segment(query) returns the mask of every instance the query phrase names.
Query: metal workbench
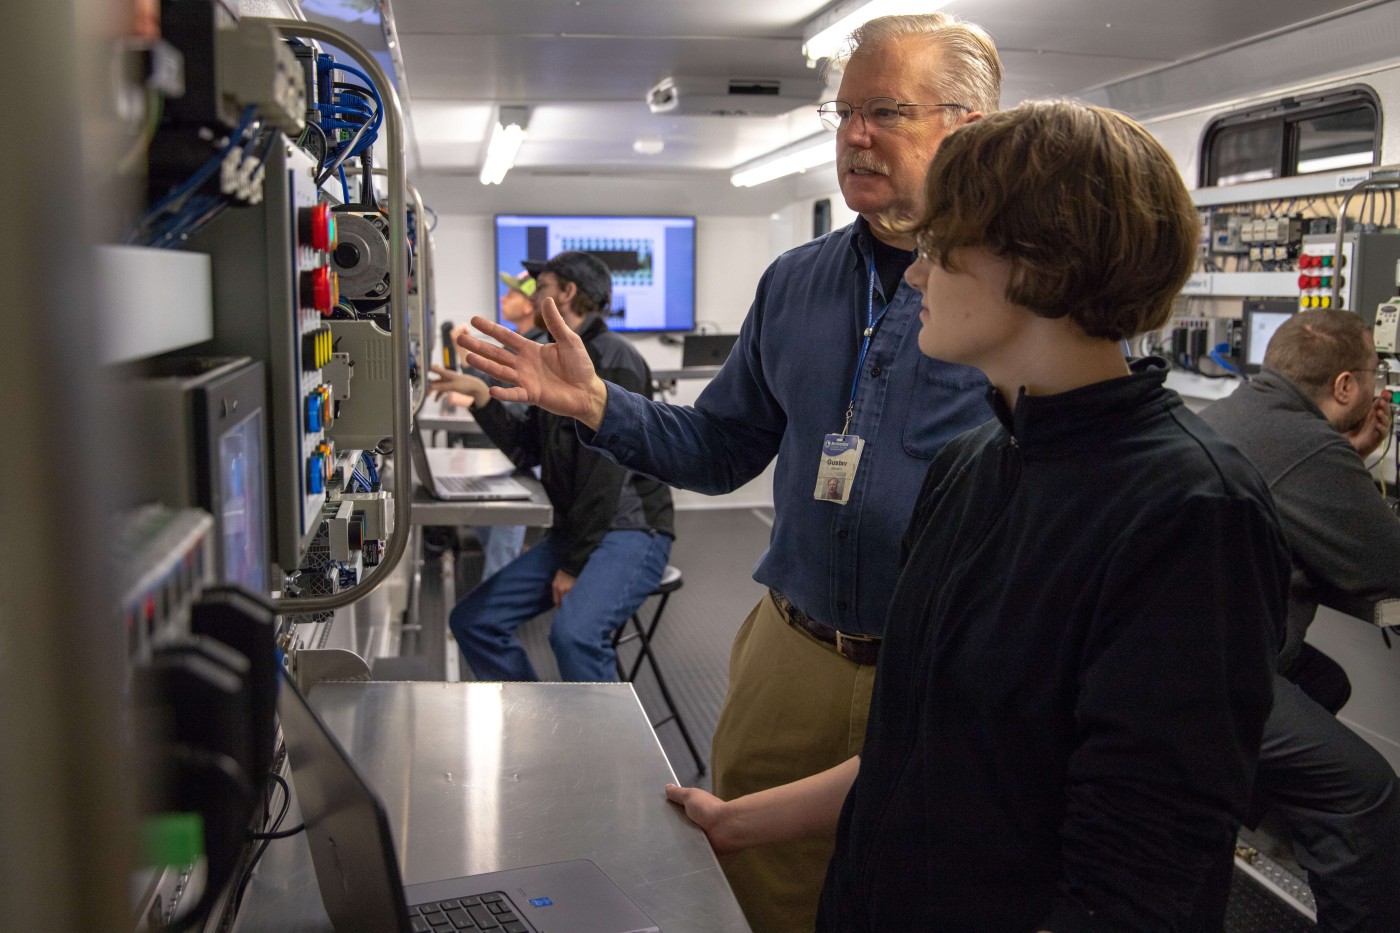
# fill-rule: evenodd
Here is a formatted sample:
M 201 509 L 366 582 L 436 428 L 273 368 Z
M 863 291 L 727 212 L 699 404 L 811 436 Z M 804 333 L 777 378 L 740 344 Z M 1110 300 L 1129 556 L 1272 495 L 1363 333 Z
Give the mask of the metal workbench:
M 630 684 L 526 684 L 520 683 L 338 682 L 313 685 L 308 698 L 386 804 L 404 884 L 574 858 L 591 858 L 667 933 L 749 930 L 703 833 L 664 799 L 663 785 L 676 780 Z M 255 874 L 234 930 L 329 931 L 304 835 L 272 842 Z M 294 825 L 300 816 L 293 811 L 283 825 Z
M 424 402 L 415 419 L 415 425 L 417 429 L 431 432 L 444 431 L 456 434 L 485 435 L 471 414 L 469 409 L 444 404 L 442 400 L 430 396 Z
M 415 483 L 411 512 L 411 523 L 416 526 L 499 525 L 550 526 L 553 520 L 552 507 L 541 484 L 529 475 L 519 474 L 514 477 L 533 493 L 529 500 L 507 501 L 443 501 L 430 496 L 419 483 Z M 482 476 L 509 473 L 514 467 L 504 454 L 494 448 L 439 448 L 429 447 L 426 451 L 432 470 Z

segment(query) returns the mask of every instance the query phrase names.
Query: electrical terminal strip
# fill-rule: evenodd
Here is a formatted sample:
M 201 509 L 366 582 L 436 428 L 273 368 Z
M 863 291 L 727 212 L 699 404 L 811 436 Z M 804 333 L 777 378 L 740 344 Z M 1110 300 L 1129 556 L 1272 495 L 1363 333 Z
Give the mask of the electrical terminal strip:
M 253 18 L 246 17 L 238 21 L 236 28 L 220 30 L 217 36 L 217 51 L 220 92 L 244 105 L 256 105 L 261 115 L 286 135 L 294 138 L 303 130 L 307 107 L 307 91 L 304 70 L 296 55 L 273 28 Z

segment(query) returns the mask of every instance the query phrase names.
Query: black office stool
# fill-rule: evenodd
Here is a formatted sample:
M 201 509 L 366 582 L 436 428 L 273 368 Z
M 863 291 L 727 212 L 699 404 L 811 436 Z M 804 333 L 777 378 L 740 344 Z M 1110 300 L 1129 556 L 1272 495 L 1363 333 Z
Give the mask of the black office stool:
M 659 583 L 650 595 L 661 597 L 649 624 L 644 627 L 639 616 L 640 608 L 612 634 L 612 645 L 615 650 L 621 644 L 636 639 L 640 644 L 640 649 L 630 669 L 625 671 L 620 654 L 616 660 L 618 676 L 622 682 L 633 683 L 644 660 L 649 660 L 663 699 L 670 714 L 652 724 L 654 729 L 674 720 L 697 766 L 699 776 L 706 773 L 706 765 L 681 718 L 651 647 L 651 640 L 655 634 L 671 594 L 683 586 L 683 575 L 679 568 L 667 565 Z

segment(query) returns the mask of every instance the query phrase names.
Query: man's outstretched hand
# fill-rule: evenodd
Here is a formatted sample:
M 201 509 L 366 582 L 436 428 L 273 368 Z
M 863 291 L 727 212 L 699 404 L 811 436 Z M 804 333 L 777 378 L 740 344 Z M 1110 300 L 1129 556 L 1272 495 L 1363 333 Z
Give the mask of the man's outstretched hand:
M 595 431 L 601 425 L 607 398 L 606 385 L 597 375 L 582 340 L 564 321 L 552 299 L 545 298 L 542 310 L 544 322 L 556 342 L 542 345 L 526 339 L 518 333 L 479 316 L 473 317 L 470 324 L 479 332 L 500 341 L 501 347 L 464 334 L 458 337 L 457 344 L 468 352 L 468 364 L 512 386 L 491 386 L 490 395 L 498 400 L 530 403 L 560 416 L 575 418 Z

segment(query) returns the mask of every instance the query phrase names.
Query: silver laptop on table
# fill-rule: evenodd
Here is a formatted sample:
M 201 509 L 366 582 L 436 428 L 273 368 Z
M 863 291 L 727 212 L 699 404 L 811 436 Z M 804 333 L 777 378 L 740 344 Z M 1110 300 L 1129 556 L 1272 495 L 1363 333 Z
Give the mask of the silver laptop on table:
M 596 864 L 588 860 L 571 860 L 410 885 L 402 884 L 385 807 L 285 671 L 277 707 L 323 905 L 336 933 L 447 933 L 458 930 L 486 933 L 659 933 L 659 929 Z
M 416 472 L 425 489 L 434 497 L 446 501 L 491 501 L 526 500 L 531 498 L 531 491 L 510 476 L 481 476 L 464 473 L 445 473 L 441 470 L 434 470 L 419 430 L 410 431 L 410 446 Z

